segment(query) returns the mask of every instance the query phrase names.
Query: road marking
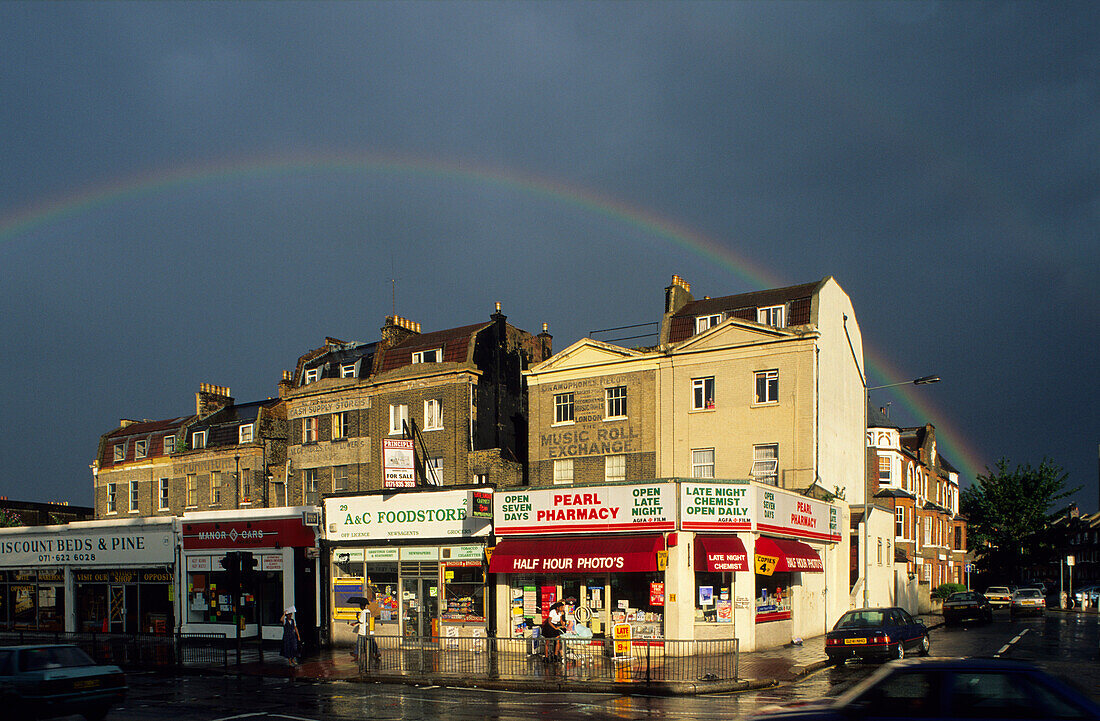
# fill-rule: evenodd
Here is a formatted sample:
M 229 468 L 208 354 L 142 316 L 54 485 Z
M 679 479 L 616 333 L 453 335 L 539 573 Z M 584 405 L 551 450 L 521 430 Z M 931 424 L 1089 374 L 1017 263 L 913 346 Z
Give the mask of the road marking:
M 223 717 L 218 719 L 214 719 L 211 721 L 232 721 L 236 719 L 248 718 L 266 715 L 266 712 L 255 712 L 253 713 L 249 713 L 236 715 L 227 717 Z
M 1012 645 L 1016 644 L 1031 629 L 1024 629 L 1015 637 L 999 649 L 997 653 L 993 655 L 996 659 L 999 657 L 1010 649 Z

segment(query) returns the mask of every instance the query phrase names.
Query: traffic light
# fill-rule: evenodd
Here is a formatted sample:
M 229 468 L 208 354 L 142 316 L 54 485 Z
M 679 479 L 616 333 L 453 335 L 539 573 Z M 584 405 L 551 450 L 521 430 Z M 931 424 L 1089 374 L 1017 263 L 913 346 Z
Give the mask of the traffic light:
M 238 552 L 227 552 L 219 561 L 219 562 L 223 569 L 234 575 L 239 574 L 241 567 L 241 554 Z
M 238 553 L 239 570 L 242 578 L 251 578 L 257 569 L 258 559 L 252 553 L 247 551 Z

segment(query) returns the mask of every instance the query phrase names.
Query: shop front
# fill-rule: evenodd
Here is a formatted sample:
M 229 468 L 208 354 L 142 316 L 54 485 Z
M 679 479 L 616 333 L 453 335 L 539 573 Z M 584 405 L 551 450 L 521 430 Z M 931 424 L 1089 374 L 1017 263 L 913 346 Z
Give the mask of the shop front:
M 281 618 L 285 608 L 295 605 L 297 622 L 304 641 L 316 643 L 318 619 L 317 527 L 321 513 L 314 507 L 282 508 L 186 513 L 182 522 L 184 572 L 181 579 L 183 631 L 194 633 L 222 633 L 234 637 L 239 626 L 241 636 L 255 638 L 261 628 L 265 640 L 282 639 Z M 232 553 L 250 553 L 255 566 L 238 574 L 232 567 Z
M 578 623 L 588 628 L 594 637 L 609 637 L 614 624 L 630 624 L 633 639 L 664 637 L 665 633 L 666 601 L 665 576 L 667 553 L 665 533 L 676 528 L 675 483 L 656 483 L 505 491 L 497 492 L 494 510 L 494 532 L 500 540 L 492 550 L 489 570 L 496 578 L 497 627 L 499 635 L 523 636 L 528 627 L 542 623 L 554 602 L 563 601 L 571 631 Z
M 329 565 L 329 637 L 334 644 L 353 644 L 358 606 L 350 600 L 357 597 L 376 598 L 379 611 L 375 634 L 408 638 L 486 636 L 489 620 L 485 547 L 492 527 L 492 489 L 480 488 L 437 491 L 396 491 L 325 498 L 325 552 Z
M 176 519 L 129 519 L 122 521 L 77 522 L 61 526 L 0 529 L 0 628 L 76 632 L 148 633 L 167 634 L 174 631 L 176 623 L 174 582 L 178 533 Z

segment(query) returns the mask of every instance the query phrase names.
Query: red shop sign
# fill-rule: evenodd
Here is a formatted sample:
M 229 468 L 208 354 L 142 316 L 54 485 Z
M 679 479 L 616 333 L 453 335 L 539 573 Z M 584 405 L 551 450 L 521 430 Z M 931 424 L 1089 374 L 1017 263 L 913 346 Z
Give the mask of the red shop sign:
M 269 548 L 278 546 L 293 547 L 314 547 L 316 538 L 313 527 L 303 525 L 301 518 L 285 519 L 244 520 L 195 523 L 183 523 L 183 544 L 185 549 Z

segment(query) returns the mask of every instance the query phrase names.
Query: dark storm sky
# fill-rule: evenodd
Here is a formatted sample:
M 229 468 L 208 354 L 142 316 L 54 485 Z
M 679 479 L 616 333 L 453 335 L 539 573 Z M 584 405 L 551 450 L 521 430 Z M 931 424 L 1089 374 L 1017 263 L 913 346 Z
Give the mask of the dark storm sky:
M 0 496 L 89 504 L 96 440 L 124 417 L 161 419 L 192 412 L 199 382 L 227 385 L 241 402 L 275 395 L 280 372 L 326 336 L 370 341 L 392 309 L 432 330 L 485 320 L 498 299 L 512 323 L 535 332 L 547 321 L 559 351 L 593 329 L 657 320 L 671 274 L 687 277 L 699 298 L 835 277 L 851 296 L 865 340 L 883 360 L 872 385 L 937 373 L 941 384 L 874 395 L 902 424 L 935 423 L 948 456 L 965 474 L 1003 457 L 1036 465 L 1046 455 L 1066 468 L 1084 510 L 1097 509 L 1100 172 L 1100 5 L 1093 3 L 815 3 L 768 3 L 0 3 L 0 356 L 9 372 L 0 445 Z

